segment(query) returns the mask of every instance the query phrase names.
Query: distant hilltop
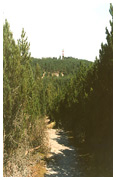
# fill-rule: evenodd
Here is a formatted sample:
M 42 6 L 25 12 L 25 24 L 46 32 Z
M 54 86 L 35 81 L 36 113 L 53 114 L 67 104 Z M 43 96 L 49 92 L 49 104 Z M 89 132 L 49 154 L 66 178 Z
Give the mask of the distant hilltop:
M 77 59 L 79 58 L 68 57 L 64 57 L 64 58 L 62 61 L 60 58 L 58 59 L 55 57 L 51 58 L 51 57 L 39 59 L 37 58 L 33 58 L 32 56 L 32 64 L 33 68 L 35 68 L 37 63 L 39 65 L 41 70 L 41 74 L 42 78 L 46 76 L 59 77 L 59 76 L 61 77 L 71 74 L 77 73 L 79 70 L 80 66 L 88 66 L 92 64 L 93 62 L 87 60 Z

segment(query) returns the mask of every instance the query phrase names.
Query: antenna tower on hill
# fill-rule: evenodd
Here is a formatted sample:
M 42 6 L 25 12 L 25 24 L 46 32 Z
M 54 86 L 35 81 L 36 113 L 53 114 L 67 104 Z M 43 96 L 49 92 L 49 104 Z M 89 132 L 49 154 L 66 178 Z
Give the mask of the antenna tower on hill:
M 62 59 L 64 59 L 64 48 L 62 51 Z

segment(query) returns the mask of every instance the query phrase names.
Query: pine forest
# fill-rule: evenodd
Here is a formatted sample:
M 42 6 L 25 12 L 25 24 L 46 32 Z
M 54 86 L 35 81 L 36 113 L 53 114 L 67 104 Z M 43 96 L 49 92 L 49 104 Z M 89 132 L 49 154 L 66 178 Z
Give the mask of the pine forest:
M 8 177 L 30 177 L 75 176 L 113 177 L 113 6 L 110 4 L 109 12 L 111 16 L 110 25 L 110 31 L 107 27 L 103 30 L 106 35 L 106 43 L 101 43 L 101 47 L 99 51 L 99 57 L 96 57 L 94 62 L 85 59 L 81 59 L 70 57 L 62 57 L 35 58 L 31 56 L 30 49 L 31 45 L 28 41 L 27 35 L 23 27 L 21 35 L 17 41 L 14 40 L 12 30 L 10 27 L 10 23 L 6 19 L 3 28 L 3 176 Z M 73 151 L 66 149 L 68 150 L 62 150 L 60 155 L 53 155 L 49 157 L 50 152 L 49 139 L 48 133 L 51 128 L 61 136 L 63 144 L 65 140 L 65 135 L 62 133 L 67 133 L 69 143 L 74 147 Z M 61 168 L 59 164 L 55 169 L 55 164 L 51 161 L 56 160 L 61 161 L 65 154 L 65 159 L 69 152 L 71 151 L 70 162 L 67 159 L 67 167 L 74 166 L 74 174 L 72 169 L 70 173 L 65 174 L 65 166 Z M 60 174 L 47 174 L 47 168 L 52 167 Z M 75 152 L 75 159 L 73 162 L 74 154 Z M 60 137 L 58 140 L 60 144 Z

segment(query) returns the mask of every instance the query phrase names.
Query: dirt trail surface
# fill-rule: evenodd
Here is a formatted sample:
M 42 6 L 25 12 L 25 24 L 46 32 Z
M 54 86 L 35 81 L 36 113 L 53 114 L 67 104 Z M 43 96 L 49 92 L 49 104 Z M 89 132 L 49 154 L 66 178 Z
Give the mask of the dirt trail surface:
M 46 171 L 45 177 L 76 177 L 80 176 L 79 170 L 78 166 L 77 155 L 76 149 L 72 146 L 70 144 L 67 135 L 67 133 L 62 130 L 50 129 L 48 129 L 49 143 L 51 149 L 51 153 L 50 153 L 47 165 L 47 173 Z

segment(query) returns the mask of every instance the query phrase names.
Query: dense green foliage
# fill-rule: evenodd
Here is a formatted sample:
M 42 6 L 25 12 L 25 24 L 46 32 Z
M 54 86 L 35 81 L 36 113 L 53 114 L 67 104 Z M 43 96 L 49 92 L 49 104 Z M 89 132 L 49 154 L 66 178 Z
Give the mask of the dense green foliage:
M 27 40 L 26 35 L 23 28 L 21 35 L 21 38 L 19 39 L 17 45 L 14 41 L 12 32 L 10 31 L 10 27 L 6 19 L 3 29 L 3 110 L 4 140 L 3 138 L 4 144 L 4 167 L 7 168 L 9 160 L 11 165 L 13 162 L 16 166 L 20 163 L 19 167 L 23 166 L 22 162 L 25 155 L 25 151 L 30 148 L 40 145 L 39 150 L 43 152 L 46 151 L 46 147 L 44 147 L 45 137 L 45 123 L 42 117 L 45 115 L 44 99 L 43 84 L 39 76 L 39 70 L 38 65 L 35 70 L 35 75 L 33 75 L 31 64 L 31 59 L 30 55 L 31 55 L 29 51 L 30 45 Z M 10 170 L 3 169 L 6 176 L 9 174 L 6 173 L 12 172 L 9 176 L 13 176 L 13 172 L 15 173 L 15 170 L 13 171 L 13 164 Z M 18 155 L 17 157 L 16 152 Z
M 65 76 L 66 75 L 77 73 L 77 71 L 78 71 L 81 64 L 83 64 L 87 66 L 88 66 L 93 63 L 92 62 L 85 60 L 75 58 L 71 57 L 64 57 L 63 59 L 51 58 L 44 58 L 40 59 L 32 58 L 32 65 L 35 67 L 37 63 L 41 67 L 42 75 L 45 71 L 47 73 L 45 74 L 50 74 L 50 75 L 55 72 L 59 73 L 61 75 L 62 72 Z
M 51 119 L 56 121 L 58 125 L 65 128 L 73 131 L 75 138 L 76 136 L 77 143 L 82 144 L 85 148 L 89 148 L 90 150 L 95 152 L 101 157 L 101 161 L 104 161 L 107 165 L 108 163 L 111 171 L 110 174 L 112 174 L 113 157 L 113 8 L 110 4 L 110 13 L 112 17 L 112 20 L 110 21 L 111 31 L 106 28 L 106 37 L 107 43 L 101 44 L 101 48 L 99 52 L 99 58 L 95 60 L 94 64 L 90 67 L 87 68 L 83 65 L 79 68 L 78 73 L 70 77 L 68 81 L 65 85 L 61 86 L 55 99 L 54 98 L 52 109 L 50 109 L 48 113 Z
M 91 143 L 92 146 L 96 146 L 101 147 L 106 145 L 112 148 L 113 138 L 113 9 L 111 4 L 110 9 L 110 13 L 112 16 L 112 20 L 110 21 L 111 29 L 110 33 L 106 27 L 106 36 L 107 44 L 101 44 L 101 48 L 99 52 L 99 59 L 97 59 L 91 67 L 87 68 L 83 66 L 79 67 L 79 72 L 74 76 L 71 77 L 68 82 L 65 89 L 61 87 L 57 99 L 58 99 L 58 103 L 56 99 L 54 102 L 53 108 L 49 113 L 51 118 L 55 120 L 60 124 L 67 128 L 69 128 L 73 130 L 75 134 L 79 135 L 85 143 Z
M 99 58 L 93 63 L 85 60 L 81 60 L 70 57 L 64 57 L 64 60 L 53 58 L 45 58 L 41 59 L 31 58 L 31 55 L 29 51 L 30 46 L 25 35 L 24 28 L 22 31 L 21 37 L 16 44 L 13 38 L 13 35 L 10 29 L 8 22 L 6 21 L 3 28 L 3 72 L 4 84 L 3 88 L 4 93 L 3 97 L 4 123 L 4 151 L 6 156 L 20 146 L 20 144 L 26 142 L 30 146 L 34 147 L 43 143 L 45 126 L 41 117 L 49 116 L 50 120 L 56 122 L 57 126 L 71 130 L 76 138 L 77 144 L 82 144 L 86 147 L 90 147 L 94 152 L 97 151 L 104 155 L 104 151 L 111 154 L 110 158 L 112 164 L 113 133 L 113 7 L 110 4 L 110 13 L 112 17 L 112 20 L 110 21 L 111 31 L 106 28 L 106 37 L 107 43 L 101 44 L 101 48 L 99 52 Z M 54 73 L 58 73 L 58 77 L 54 74 Z M 37 137 L 35 134 L 35 129 L 37 133 Z

